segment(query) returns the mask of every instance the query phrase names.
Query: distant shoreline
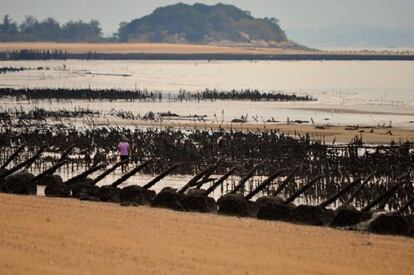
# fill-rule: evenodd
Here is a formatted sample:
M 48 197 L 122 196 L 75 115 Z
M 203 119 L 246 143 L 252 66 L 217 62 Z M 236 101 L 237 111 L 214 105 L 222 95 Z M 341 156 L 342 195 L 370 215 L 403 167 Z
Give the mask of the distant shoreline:
M 263 55 L 241 54 L 159 54 L 137 53 L 66 53 L 64 57 L 51 57 L 35 56 L 29 57 L 19 56 L 11 58 L 8 58 L 6 52 L 0 52 L 0 60 L 6 61 L 21 60 L 64 60 L 68 59 L 77 60 L 180 60 L 233 61 L 414 61 L 414 56 L 390 55 L 370 55 L 334 54 L 267 54 Z
M 0 60 L 63 60 L 67 59 L 86 60 L 217 60 L 230 61 L 245 60 L 249 61 L 262 60 L 287 61 L 414 61 L 414 53 L 410 53 L 365 51 L 342 52 L 338 51 L 333 52 L 329 51 L 305 50 L 286 48 L 271 48 L 250 46 L 227 46 L 205 45 L 171 44 L 129 43 L 50 43 L 42 42 L 40 43 L 0 43 Z
M 242 61 L 414 61 L 414 56 L 386 55 L 353 55 L 321 54 L 317 55 L 297 54 L 264 55 L 234 54 L 145 54 L 125 53 L 127 54 L 97 53 L 81 53 L 77 54 L 71 53 L 66 54 L 65 58 L 46 58 L 40 57 L 26 58 L 22 57 L 14 58 L 6 58 L 7 54 L 4 52 L 0 52 L 0 60 L 53 60 L 64 60 L 68 59 L 77 60 L 178 60 L 191 60 Z

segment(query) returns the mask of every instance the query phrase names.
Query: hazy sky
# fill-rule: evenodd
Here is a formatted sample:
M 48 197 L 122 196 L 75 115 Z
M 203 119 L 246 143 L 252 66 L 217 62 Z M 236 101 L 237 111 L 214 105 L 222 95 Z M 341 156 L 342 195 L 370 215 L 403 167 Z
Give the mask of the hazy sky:
M 61 22 L 65 22 L 72 19 L 79 20 L 99 19 L 106 34 L 116 31 L 120 22 L 137 18 L 150 13 L 157 7 L 172 4 L 179 2 L 190 3 L 201 2 L 207 4 L 214 4 L 218 2 L 233 4 L 245 10 L 250 10 L 255 17 L 275 17 L 280 19 L 282 28 L 287 30 L 301 28 L 318 28 L 336 25 L 369 25 L 387 27 L 414 28 L 414 0 L 243 0 L 199 1 L 144 0 L 0 0 L 0 17 L 8 14 L 17 21 L 21 22 L 25 15 L 34 15 L 40 19 L 51 16 Z

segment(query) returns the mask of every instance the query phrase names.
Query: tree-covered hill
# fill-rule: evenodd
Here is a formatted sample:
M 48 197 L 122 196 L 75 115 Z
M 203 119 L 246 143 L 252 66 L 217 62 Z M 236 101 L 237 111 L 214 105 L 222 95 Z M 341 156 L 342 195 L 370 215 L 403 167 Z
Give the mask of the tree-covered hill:
M 280 27 L 276 18 L 254 18 L 248 11 L 244 11 L 234 6 L 230 5 L 219 4 L 212 6 L 201 4 L 190 5 L 179 3 L 179 4 L 158 8 L 151 14 L 127 23 L 121 23 L 118 34 L 120 41 L 127 42 L 131 41 L 148 42 L 193 43 L 205 43 L 228 42 L 251 43 L 260 42 L 269 43 L 286 42 L 287 38 L 285 33 Z
M 212 6 L 201 4 L 190 5 L 179 3 L 174 5 L 158 8 L 151 14 L 127 23 L 121 23 L 118 32 L 109 38 L 104 38 L 99 21 L 93 20 L 86 22 L 80 20 L 67 22 L 62 24 L 50 17 L 43 20 L 39 20 L 33 16 L 28 16 L 19 24 L 13 20 L 10 16 L 6 15 L 0 23 L 0 41 L 41 41 L 64 42 L 147 42 L 174 43 L 219 44 L 232 44 L 237 43 L 242 44 L 268 46 L 276 45 L 289 47 L 298 45 L 288 40 L 286 34 L 280 27 L 277 18 L 255 18 L 248 12 L 231 5 L 219 4 Z

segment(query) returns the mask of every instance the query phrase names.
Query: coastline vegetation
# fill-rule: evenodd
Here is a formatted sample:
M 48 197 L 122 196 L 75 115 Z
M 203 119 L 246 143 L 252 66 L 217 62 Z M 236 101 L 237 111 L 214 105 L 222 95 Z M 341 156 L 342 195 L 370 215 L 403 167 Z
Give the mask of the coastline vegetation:
M 55 19 L 51 17 L 41 20 L 29 15 L 19 24 L 6 14 L 0 24 L 0 42 L 32 42 L 39 41 L 62 42 L 131 42 L 186 43 L 204 44 L 219 43 L 236 43 L 255 44 L 263 46 L 270 46 L 282 42 L 288 42 L 287 36 L 280 26 L 277 18 L 254 18 L 249 11 L 244 11 L 232 5 L 219 4 L 212 6 L 201 4 L 188 5 L 180 3 L 173 5 L 157 8 L 152 14 L 126 22 L 121 22 L 119 30 L 110 37 L 104 37 L 100 22 L 96 20 L 85 22 L 81 20 L 72 20 L 65 23 L 60 23 Z
M 88 88 L 82 89 L 74 89 L 60 88 L 56 89 L 46 88 L 26 89 L 4 88 L 0 88 L 0 98 L 8 97 L 12 97 L 23 100 L 69 100 L 73 99 L 84 100 L 107 100 L 148 101 L 154 102 L 157 101 L 202 101 L 225 100 L 269 101 L 279 101 L 283 102 L 290 101 L 294 102 L 301 101 L 316 101 L 317 99 L 307 95 L 302 95 L 290 94 L 279 91 L 268 91 L 268 92 L 250 89 L 225 91 L 223 90 L 211 90 L 207 89 L 201 92 L 189 92 L 181 89 L 177 94 L 159 91 L 141 90 L 102 89 L 92 89 Z

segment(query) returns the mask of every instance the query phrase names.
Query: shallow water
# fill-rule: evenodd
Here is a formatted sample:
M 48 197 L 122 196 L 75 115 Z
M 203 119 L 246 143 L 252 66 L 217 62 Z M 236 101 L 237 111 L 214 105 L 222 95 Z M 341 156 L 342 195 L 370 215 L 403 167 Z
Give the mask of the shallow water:
M 258 62 L 240 61 L 199 62 L 191 61 L 91 61 L 70 60 L 66 61 L 0 61 L 0 66 L 27 67 L 34 68 L 40 66 L 50 69 L 18 72 L 0 75 L 0 86 L 24 87 L 109 88 L 158 90 L 167 93 L 177 93 L 181 88 L 190 91 L 200 91 L 206 89 L 243 89 L 250 88 L 268 91 L 282 91 L 300 94 L 308 94 L 317 98 L 318 102 L 296 102 L 292 103 L 223 101 L 207 102 L 165 102 L 161 103 L 127 102 L 87 102 L 76 101 L 56 102 L 42 101 L 29 103 L 10 101 L 2 102 L 2 107 L 31 106 L 39 106 L 50 109 L 66 108 L 71 109 L 80 106 L 108 112 L 113 108 L 144 114 L 149 111 L 161 112 L 170 111 L 183 115 L 207 115 L 210 120 L 222 120 L 226 121 L 248 114 L 251 122 L 253 116 L 259 121 L 274 118 L 279 121 L 294 120 L 309 120 L 313 118 L 316 123 L 347 124 L 365 124 L 374 125 L 392 122 L 394 126 L 414 129 L 414 104 L 414 62 L 406 61 L 331 61 L 327 62 L 315 61 L 262 61 Z

